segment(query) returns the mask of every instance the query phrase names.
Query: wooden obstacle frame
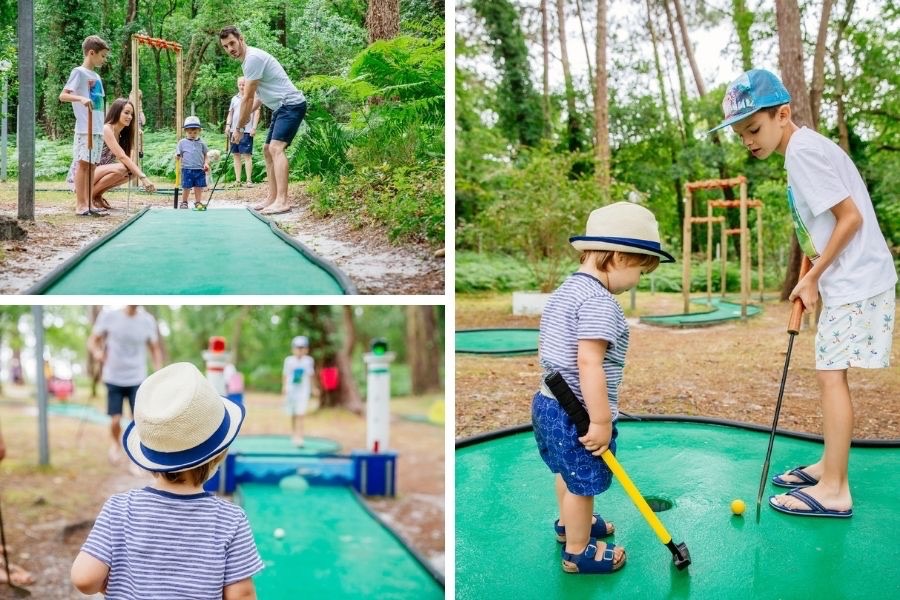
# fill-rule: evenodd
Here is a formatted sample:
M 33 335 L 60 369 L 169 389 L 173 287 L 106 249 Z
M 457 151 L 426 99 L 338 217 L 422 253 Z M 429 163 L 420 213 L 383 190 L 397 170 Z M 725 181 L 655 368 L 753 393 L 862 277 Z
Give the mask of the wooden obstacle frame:
M 696 224 L 705 224 L 707 228 L 707 301 L 711 306 L 713 257 L 713 225 L 718 224 L 720 228 L 720 250 L 721 254 L 720 277 L 721 296 L 725 295 L 727 284 L 727 239 L 729 235 L 740 235 L 740 263 L 741 317 L 746 319 L 749 300 L 751 279 L 750 275 L 748 209 L 755 209 L 757 217 L 757 251 L 758 285 L 760 302 L 763 298 L 764 280 L 763 274 L 762 211 L 762 201 L 747 199 L 747 180 L 743 175 L 735 178 L 688 182 L 684 185 L 685 195 L 685 214 L 683 224 L 683 273 L 682 282 L 684 314 L 690 313 L 691 256 L 692 226 Z M 694 190 L 725 189 L 731 187 L 739 187 L 740 193 L 738 200 L 707 200 L 707 215 L 703 217 L 693 217 L 693 194 Z M 713 214 L 714 208 L 740 208 L 740 227 L 730 229 L 726 227 L 726 217 Z
M 142 103 L 140 95 L 139 76 L 139 51 L 141 46 L 174 51 L 176 59 L 176 114 L 175 119 L 176 145 L 183 135 L 183 56 L 181 44 L 173 41 L 151 37 L 140 34 L 132 34 L 131 41 L 132 81 L 131 94 L 132 102 L 135 106 L 135 120 L 139 124 L 134 129 L 134 138 L 132 146 L 132 160 L 138 165 L 140 118 L 142 111 Z M 176 159 L 175 175 L 176 179 L 175 186 L 176 191 L 180 188 L 180 159 Z M 176 193 L 176 209 L 177 207 L 177 191 Z

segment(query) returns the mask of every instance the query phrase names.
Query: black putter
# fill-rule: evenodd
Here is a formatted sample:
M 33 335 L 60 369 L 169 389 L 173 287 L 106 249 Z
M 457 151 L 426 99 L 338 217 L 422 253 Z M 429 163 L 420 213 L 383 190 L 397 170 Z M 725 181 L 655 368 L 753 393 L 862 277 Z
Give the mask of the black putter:
M 787 330 L 789 334 L 789 340 L 773 421 L 762 471 L 760 481 L 756 503 L 756 524 L 760 522 L 761 501 L 766 486 L 774 440 L 778 423 L 789 366 L 794 338 L 799 333 L 801 316 L 804 310 L 804 306 L 799 297 L 794 300 Z M 809 259 L 804 256 L 799 275 L 798 280 L 802 279 L 812 265 Z
M 220 167 L 220 169 L 213 186 L 208 199 L 205 204 L 201 203 L 195 204 L 195 210 L 204 211 L 207 209 L 212 199 L 213 194 L 216 190 L 218 182 L 221 176 L 225 169 Z M 231 154 L 231 145 L 229 142 L 228 150 L 224 159 L 222 162 L 223 166 L 228 164 L 228 159 Z
M 657 517 L 611 452 L 607 450 L 601 456 L 625 489 L 626 493 L 641 513 L 662 542 L 672 554 L 674 566 L 679 570 L 683 570 L 691 564 L 689 551 L 685 543 L 676 543 Z M 571 389 L 560 374 L 554 371 L 545 378 L 545 383 L 575 425 L 579 438 L 587 433 L 590 421 L 587 410 L 575 396 Z
M 9 566 L 9 562 L 6 545 L 5 536 L 3 525 L 2 510 L 0 510 L 0 545 L 2 545 L 2 550 L 4 562 L 5 573 L 7 578 L 7 582 L 9 586 L 13 591 L 16 597 L 27 597 L 31 596 L 31 592 L 25 588 L 15 585 L 12 581 Z

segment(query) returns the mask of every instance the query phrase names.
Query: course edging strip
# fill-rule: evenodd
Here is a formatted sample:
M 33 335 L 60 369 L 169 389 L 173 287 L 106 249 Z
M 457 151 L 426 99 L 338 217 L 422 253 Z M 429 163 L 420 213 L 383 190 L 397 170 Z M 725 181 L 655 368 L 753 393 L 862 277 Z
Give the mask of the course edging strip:
M 77 253 L 56 267 L 48 274 L 40 279 L 23 293 L 27 295 L 37 295 L 42 294 L 54 284 L 67 272 L 71 270 L 96 250 L 150 210 L 151 207 L 147 206 L 112 230 L 83 248 Z
M 520 350 L 486 350 L 482 351 L 462 350 L 455 348 L 455 353 L 463 354 L 486 355 L 497 355 L 510 356 L 528 354 L 533 354 L 537 352 L 538 347 Z M 463 333 L 501 331 L 505 330 L 518 331 L 539 331 L 539 329 L 531 328 L 497 327 L 499 328 L 480 328 L 455 330 L 455 333 Z
M 620 419 L 626 421 L 679 422 L 725 426 L 765 433 L 772 431 L 770 427 L 717 418 L 685 415 L 636 415 Z M 496 430 L 460 439 L 455 442 L 455 448 L 458 449 L 533 430 L 532 424 L 527 423 Z M 900 439 L 851 439 L 851 447 L 864 448 L 900 448 Z M 779 429 L 775 432 L 786 437 L 808 441 L 823 443 L 822 436 L 789 430 Z
M 272 231 L 283 241 L 297 250 L 309 260 L 324 270 L 335 279 L 347 295 L 353 295 L 358 294 L 358 290 L 346 274 L 342 271 L 332 262 L 318 255 L 309 248 L 297 240 L 288 235 L 278 227 L 276 223 L 251 209 L 247 208 L 248 212 L 269 226 Z

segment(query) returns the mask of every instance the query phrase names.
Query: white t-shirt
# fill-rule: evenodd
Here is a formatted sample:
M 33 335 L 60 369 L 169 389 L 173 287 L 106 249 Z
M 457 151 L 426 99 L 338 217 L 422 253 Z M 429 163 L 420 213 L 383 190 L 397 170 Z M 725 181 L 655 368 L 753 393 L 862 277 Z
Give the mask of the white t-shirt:
M 256 90 L 263 104 L 273 111 L 284 105 L 296 105 L 305 101 L 304 95 L 295 87 L 278 61 L 268 53 L 260 49 L 248 46 L 242 66 L 245 80 L 259 82 Z
M 98 317 L 93 329 L 93 334 L 103 336 L 105 333 L 106 357 L 102 375 L 104 382 L 120 386 L 132 386 L 141 384 L 147 376 L 147 346 L 150 342 L 155 343 L 158 339 L 156 322 L 153 316 L 139 308 L 134 316 L 128 316 L 122 308 L 117 310 L 104 310 Z
M 298 357 L 292 354 L 286 357 L 284 361 L 283 373 L 286 383 L 286 396 L 289 398 L 301 398 L 308 399 L 311 394 L 312 379 L 314 372 L 314 359 L 309 355 Z
M 101 78 L 97 73 L 82 66 L 79 66 L 73 69 L 63 89 L 80 96 L 90 98 L 93 103 L 93 133 L 102 135 L 104 122 L 103 99 L 105 95 Z M 84 134 L 88 133 L 87 108 L 78 102 L 72 104 L 76 120 L 75 134 Z
M 237 94 L 231 98 L 229 111 L 231 115 L 230 123 L 232 130 L 237 129 L 237 121 L 240 115 L 242 100 L 242 95 Z M 245 131 L 247 131 L 256 127 L 255 117 L 257 113 L 254 110 L 250 115 L 248 122 L 244 127 Z
M 830 209 L 848 197 L 852 198 L 863 219 L 861 227 L 819 279 L 819 290 L 825 306 L 836 306 L 867 299 L 892 288 L 898 280 L 889 248 L 879 228 L 873 206 L 864 182 L 849 156 L 835 142 L 804 126 L 791 136 L 785 154 L 785 165 L 788 181 L 788 197 L 800 246 L 805 253 L 814 263 L 826 246 L 834 230 L 836 220 Z

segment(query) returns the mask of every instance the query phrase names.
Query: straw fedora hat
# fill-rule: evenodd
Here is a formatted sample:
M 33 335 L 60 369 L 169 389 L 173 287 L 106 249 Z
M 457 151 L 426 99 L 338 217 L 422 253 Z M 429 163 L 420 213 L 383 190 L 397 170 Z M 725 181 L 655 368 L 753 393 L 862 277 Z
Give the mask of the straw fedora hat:
M 657 221 L 652 212 L 641 206 L 628 202 L 618 202 L 593 210 L 588 218 L 585 236 L 571 236 L 569 241 L 578 251 L 594 250 L 617 251 L 658 256 L 661 262 L 674 263 L 675 259 L 661 248 Z
M 230 445 L 237 435 L 245 415 L 243 406 L 221 396 L 192 363 L 174 363 L 152 374 L 141 384 L 136 395 L 134 420 L 126 429 L 123 436 L 123 446 L 130 459 L 143 469 L 159 472 L 178 472 L 204 464 Z

